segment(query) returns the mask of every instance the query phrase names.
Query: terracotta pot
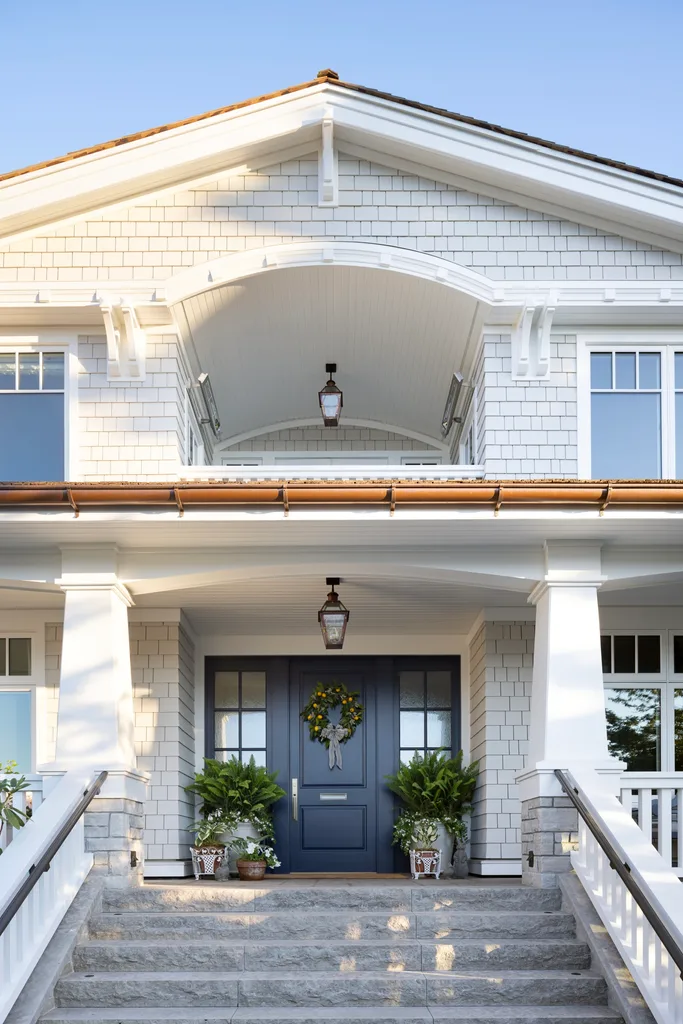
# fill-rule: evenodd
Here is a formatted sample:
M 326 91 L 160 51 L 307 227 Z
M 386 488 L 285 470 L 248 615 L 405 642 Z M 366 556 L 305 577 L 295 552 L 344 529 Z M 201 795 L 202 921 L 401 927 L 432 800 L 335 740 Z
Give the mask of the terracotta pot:
M 267 866 L 266 861 L 247 861 L 237 860 L 237 868 L 240 880 L 250 881 L 263 880 Z

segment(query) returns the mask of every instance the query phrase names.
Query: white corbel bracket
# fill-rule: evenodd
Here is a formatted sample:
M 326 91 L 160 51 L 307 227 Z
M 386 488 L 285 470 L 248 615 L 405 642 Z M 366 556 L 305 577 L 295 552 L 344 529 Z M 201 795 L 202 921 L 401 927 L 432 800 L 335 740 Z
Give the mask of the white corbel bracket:
M 524 306 L 512 334 L 512 377 L 516 380 L 547 380 L 550 373 L 550 334 L 556 306 L 549 303 L 544 305 L 530 300 Z
M 334 128 L 331 114 L 326 114 L 322 120 L 322 138 L 319 156 L 318 178 L 319 182 L 319 206 L 334 207 L 339 205 L 338 158 L 334 145 Z
M 144 376 L 144 367 L 146 340 L 145 332 L 140 326 L 133 305 L 124 301 L 113 303 L 107 299 L 103 299 L 100 307 L 103 315 L 107 344 L 107 375 L 109 380 L 138 380 Z

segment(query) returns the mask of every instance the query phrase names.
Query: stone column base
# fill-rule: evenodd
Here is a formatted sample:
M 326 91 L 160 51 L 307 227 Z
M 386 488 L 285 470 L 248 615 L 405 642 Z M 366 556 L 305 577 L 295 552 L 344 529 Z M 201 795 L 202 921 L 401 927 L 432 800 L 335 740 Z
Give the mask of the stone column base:
M 557 875 L 571 871 L 570 855 L 578 846 L 578 815 L 569 798 L 562 795 L 536 797 L 522 801 L 522 881 L 524 885 L 543 888 L 552 888 L 558 885 Z
M 87 850 L 93 853 L 95 872 L 103 875 L 106 885 L 119 888 L 141 885 L 143 880 L 144 854 L 143 834 L 144 828 L 144 803 L 147 779 L 145 775 L 132 771 L 113 771 L 109 774 L 100 794 L 91 803 L 85 814 L 85 845 Z

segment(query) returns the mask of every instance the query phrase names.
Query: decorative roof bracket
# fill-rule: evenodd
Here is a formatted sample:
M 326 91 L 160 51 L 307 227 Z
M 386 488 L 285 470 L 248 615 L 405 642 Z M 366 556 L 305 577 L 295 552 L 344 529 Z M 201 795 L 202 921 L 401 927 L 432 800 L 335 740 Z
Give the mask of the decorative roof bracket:
M 512 334 L 512 376 L 514 380 L 547 380 L 550 373 L 550 335 L 556 307 L 554 303 L 543 304 L 529 300 L 524 306 Z
M 128 302 L 113 303 L 109 300 L 102 300 L 101 307 L 105 329 L 107 345 L 107 376 L 109 380 L 138 380 L 144 376 L 144 366 L 146 343 L 145 331 L 140 327 L 134 307 Z
M 330 112 L 326 112 L 322 120 L 322 140 L 319 155 L 318 179 L 319 183 L 319 206 L 339 206 L 338 162 L 338 158 L 334 145 L 334 132 L 333 119 Z

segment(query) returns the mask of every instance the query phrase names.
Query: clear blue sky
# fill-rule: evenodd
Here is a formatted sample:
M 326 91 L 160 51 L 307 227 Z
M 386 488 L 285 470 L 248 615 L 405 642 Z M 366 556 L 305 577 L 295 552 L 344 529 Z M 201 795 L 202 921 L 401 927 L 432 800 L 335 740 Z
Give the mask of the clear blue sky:
M 319 0 L 0 0 L 0 173 L 73 150 L 307 80 L 321 68 L 333 67 L 343 78 L 683 178 L 683 0 Z

